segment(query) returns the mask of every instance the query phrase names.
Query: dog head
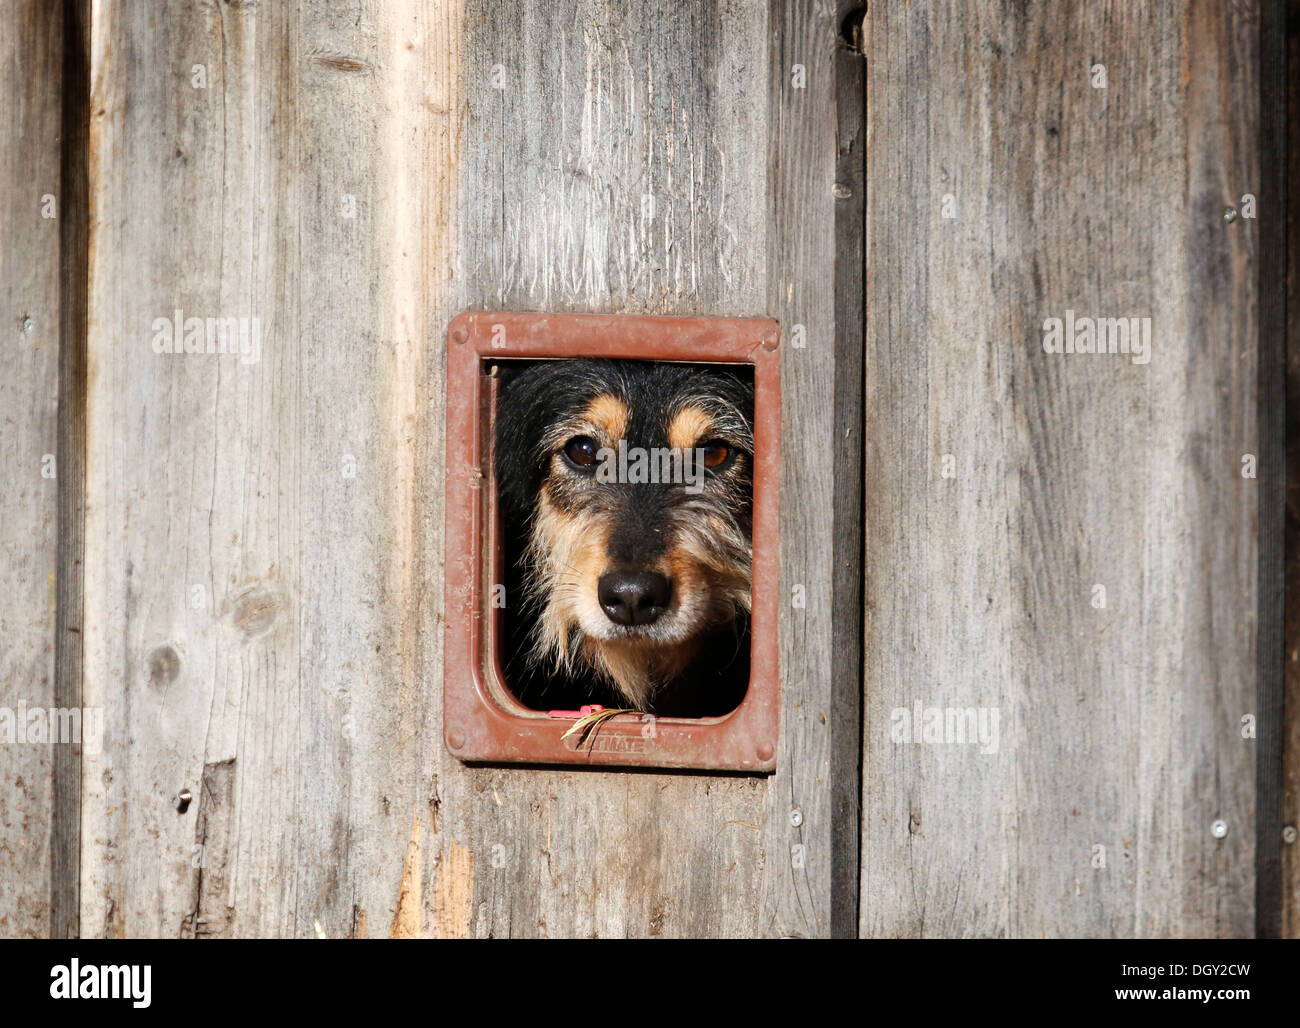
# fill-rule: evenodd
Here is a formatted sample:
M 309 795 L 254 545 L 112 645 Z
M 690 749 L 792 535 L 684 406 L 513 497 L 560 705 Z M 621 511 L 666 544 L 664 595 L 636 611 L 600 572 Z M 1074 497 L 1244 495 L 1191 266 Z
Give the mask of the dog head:
M 495 464 L 503 515 L 520 536 L 524 607 L 535 620 L 531 642 L 531 659 L 571 673 L 583 665 L 610 683 L 633 705 L 644 710 L 658 688 L 678 675 L 694 660 L 703 637 L 746 616 L 750 607 L 753 456 L 753 385 L 743 371 L 726 367 L 630 361 L 568 360 L 540 362 L 503 377 L 498 401 Z

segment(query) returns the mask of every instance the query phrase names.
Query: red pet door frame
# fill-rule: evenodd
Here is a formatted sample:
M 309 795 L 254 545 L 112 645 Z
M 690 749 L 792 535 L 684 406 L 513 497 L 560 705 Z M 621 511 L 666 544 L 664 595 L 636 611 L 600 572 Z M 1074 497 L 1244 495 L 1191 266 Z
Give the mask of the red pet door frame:
M 472 312 L 458 315 L 449 326 L 447 350 L 447 409 L 445 615 L 446 637 L 443 706 L 444 739 L 451 754 L 466 762 L 625 766 L 760 772 L 775 770 L 779 727 L 780 687 L 778 654 L 780 331 L 776 322 L 764 319 L 660 317 Z M 581 357 L 751 365 L 755 384 L 755 444 L 750 684 L 741 705 L 725 716 L 704 719 L 612 717 L 579 737 L 562 738 L 575 722 L 522 706 L 504 685 L 499 657 L 500 613 L 489 602 L 493 583 L 504 581 L 495 483 L 489 457 L 496 384 L 489 367 L 497 359 L 559 359 Z

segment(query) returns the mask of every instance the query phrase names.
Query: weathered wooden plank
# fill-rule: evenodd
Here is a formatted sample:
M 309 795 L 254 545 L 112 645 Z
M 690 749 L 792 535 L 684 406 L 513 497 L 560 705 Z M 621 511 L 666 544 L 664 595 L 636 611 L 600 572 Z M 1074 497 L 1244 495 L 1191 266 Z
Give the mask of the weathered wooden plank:
M 312 240 L 312 259 L 304 258 L 303 319 L 304 363 L 319 380 L 302 412 L 304 439 L 325 439 L 327 445 L 305 447 L 301 493 L 316 509 L 303 518 L 303 655 L 315 736 L 311 758 L 300 771 L 300 794 L 321 793 L 304 831 L 309 850 L 338 853 L 337 862 L 314 861 L 298 870 L 299 932 L 307 930 L 314 909 L 329 935 L 436 934 L 433 880 L 420 875 L 437 804 L 436 763 L 443 744 L 434 716 L 439 697 L 435 666 L 443 644 L 438 595 L 441 576 L 441 367 L 449 285 L 458 267 L 452 245 L 461 11 L 456 3 L 378 7 L 363 16 L 324 2 L 303 10 L 300 95 L 331 98 L 299 113 L 303 138 L 313 140 L 314 158 L 300 170 L 304 237 Z M 356 195 L 357 219 L 336 216 L 344 194 Z M 340 782 L 322 794 L 316 780 Z
M 0 7 L 0 106 L 4 113 L 5 146 L 0 151 L 0 216 L 5 226 L 5 245 L 0 250 L 0 301 L 4 362 L 0 385 L 0 466 L 6 486 L 0 494 L 0 705 L 0 937 L 44 937 L 52 932 L 56 883 L 52 870 L 55 754 L 71 746 L 28 731 L 27 711 L 56 706 L 55 668 L 56 580 L 58 508 L 58 379 L 60 344 L 60 135 L 63 46 L 62 15 L 59 5 L 25 0 Z
M 1255 452 L 1255 222 L 1224 222 L 1223 207 L 1258 189 L 1256 43 L 1254 5 L 872 5 L 869 94 L 867 559 L 866 720 L 864 753 L 862 933 L 868 935 L 1249 935 L 1253 930 L 1254 740 L 1242 738 L 1241 717 L 1254 712 L 1255 482 L 1242 477 L 1242 455 Z M 1123 355 L 1045 354 L 1043 322 L 1071 309 L 1081 317 L 1151 317 L 1154 349 L 1147 365 Z M 988 708 L 1001 714 L 998 747 L 893 742 L 893 716 L 914 707 Z M 1095 64 L 1106 66 L 1106 88 L 1093 88 Z
M 1284 269 L 1278 269 L 1275 258 L 1260 274 L 1275 276 L 1282 270 L 1286 271 L 1280 297 L 1272 297 L 1261 283 L 1261 308 L 1281 300 L 1283 307 L 1283 358 L 1287 367 L 1283 401 L 1285 422 L 1284 609 L 1283 702 L 1281 828 L 1281 866 L 1278 884 L 1282 936 L 1300 939 L 1300 781 L 1300 287 L 1300 213 L 1294 199 L 1300 196 L 1300 131 L 1293 127 L 1300 123 L 1300 33 L 1275 28 L 1289 7 L 1293 19 L 1298 6 L 1292 3 L 1265 3 L 1261 20 L 1261 82 L 1264 93 L 1262 116 L 1263 131 L 1281 132 L 1281 139 L 1273 137 L 1272 146 L 1286 145 L 1282 169 L 1277 167 L 1278 154 L 1265 151 L 1261 163 L 1265 182 L 1283 190 L 1286 202 L 1278 206 L 1286 211 L 1285 242 L 1287 257 Z M 1271 125 L 1266 119 L 1269 101 L 1282 106 Z M 1261 251 L 1274 255 L 1280 251 L 1266 236 L 1261 242 Z M 1267 57 L 1283 66 L 1269 74 Z M 1273 278 L 1273 291 L 1278 291 L 1277 278 Z M 1262 312 L 1261 329 L 1267 324 Z
M 582 1 L 563 5 L 527 3 L 518 10 L 477 2 L 467 4 L 463 78 L 467 108 L 462 139 L 458 249 L 464 270 L 456 292 L 458 307 L 539 310 L 752 315 L 766 313 L 768 34 L 766 4 L 729 2 L 671 6 Z M 439 927 L 481 935 L 617 936 L 743 935 L 793 930 L 774 915 L 759 923 L 768 869 L 785 860 L 789 845 L 789 785 L 781 802 L 765 779 L 674 774 L 466 769 L 440 751 L 437 861 L 455 880 L 438 892 L 461 896 L 459 909 L 442 908 Z
M 833 439 L 835 444 L 833 525 L 814 525 L 813 535 L 829 543 L 834 579 L 831 609 L 832 661 L 828 683 L 831 696 L 829 825 L 831 833 L 831 930 L 839 938 L 858 936 L 862 718 L 862 650 L 864 619 L 864 552 L 865 328 L 866 83 L 867 20 L 865 7 L 842 1 L 836 21 L 840 36 L 836 61 L 836 138 L 835 350 Z M 798 469 L 791 468 L 791 478 L 797 481 Z
M 1274 214 L 1260 219 L 1258 252 L 1270 256 L 1255 267 L 1259 305 L 1257 324 L 1258 439 L 1257 678 L 1258 741 L 1256 809 L 1257 847 L 1255 895 L 1256 935 L 1266 938 L 1281 938 L 1285 917 L 1283 857 L 1286 812 L 1284 776 L 1286 648 L 1284 614 L 1287 428 L 1286 424 L 1287 218 L 1277 215 L 1288 211 L 1287 164 L 1287 41 L 1285 0 L 1259 0 L 1257 43 L 1258 53 L 1259 111 L 1257 124 L 1260 176 L 1259 192 Z
M 83 706 L 84 626 L 83 620 L 85 479 L 86 346 L 88 313 L 90 60 L 89 48 L 91 5 L 84 0 L 68 0 L 63 6 L 63 51 L 60 147 L 60 338 L 58 400 L 58 465 L 59 469 L 55 663 L 55 706 L 63 711 L 82 711 L 82 744 L 56 747 L 54 758 L 54 803 L 50 861 L 52 887 L 51 934 L 56 937 L 77 937 L 80 933 L 81 778 L 83 749 L 102 746 L 103 709 Z
M 709 310 L 716 314 L 751 314 L 761 306 L 766 254 L 757 234 L 765 211 L 767 77 L 766 13 L 758 4 L 729 0 L 671 10 L 580 0 L 556 5 L 531 0 L 514 9 L 501 5 L 467 5 L 464 78 L 468 107 L 461 179 L 463 252 L 469 293 L 480 303 L 523 305 L 530 309 L 600 309 L 658 313 Z
M 775 3 L 772 10 L 772 195 L 768 210 L 768 304 L 783 325 L 782 554 L 783 581 L 782 669 L 785 692 L 780 763 L 768 803 L 763 930 L 772 934 L 815 936 L 856 932 L 857 822 L 861 621 L 860 474 L 842 471 L 839 460 L 861 461 L 863 114 L 860 59 L 839 45 L 838 29 L 848 7 Z
M 260 858 L 201 848 L 211 807 L 203 789 L 214 764 L 234 758 L 238 775 L 294 725 L 292 704 L 253 720 L 240 701 L 292 697 L 299 674 L 283 598 L 295 584 L 297 518 L 292 421 L 297 399 L 295 321 L 297 306 L 278 304 L 276 291 L 297 280 L 293 213 L 275 188 L 283 174 L 284 119 L 271 83 L 276 67 L 257 63 L 286 44 L 282 8 L 171 3 L 148 11 L 125 3 L 97 6 L 92 32 L 92 219 L 87 462 L 85 694 L 107 710 L 104 752 L 84 765 L 82 924 L 86 935 L 175 935 L 196 929 L 194 903 L 206 880 L 227 876 L 227 861 L 242 869 Z M 260 317 L 262 351 L 258 361 L 245 363 L 239 354 L 154 352 L 177 313 L 185 318 Z M 237 779 L 269 805 L 279 797 L 281 779 Z M 226 903 L 196 930 L 215 934 L 244 913 Z M 262 864 L 262 909 L 282 898 L 282 882 Z M 242 728 L 253 741 L 236 755 L 233 740 Z M 165 73 L 140 54 L 166 55 Z M 275 835 L 293 822 L 279 811 Z M 186 806 L 173 800 L 184 790 L 196 798 Z
M 434 296 L 445 290 L 451 267 L 446 238 L 456 6 L 413 4 L 345 12 L 330 5 L 171 5 L 156 10 L 104 4 L 94 26 L 95 150 L 87 602 L 87 692 L 110 711 L 106 751 L 86 767 L 85 928 L 89 934 L 313 934 L 384 933 L 397 912 L 413 818 L 429 818 L 428 763 L 440 742 L 424 711 L 433 704 L 433 684 L 421 671 L 441 641 L 426 591 L 438 574 L 424 557 L 442 534 L 426 433 L 440 406 L 426 344 Z M 253 355 L 160 355 L 152 350 L 153 322 L 180 308 L 187 317 L 259 317 L 260 351 Z M 172 56 L 169 75 L 134 57 L 142 52 Z
M 332 5 L 173 4 L 162 6 L 102 5 L 94 29 L 94 165 L 87 551 L 87 692 L 110 711 L 104 755 L 86 766 L 83 914 L 86 934 L 311 935 L 383 934 L 389 925 L 426 928 L 420 907 L 399 910 L 399 897 L 421 896 L 402 880 L 413 825 L 437 808 L 427 769 L 440 739 L 429 717 L 437 682 L 424 672 L 440 644 L 432 587 L 441 522 L 427 434 L 438 422 L 437 349 L 424 349 L 453 264 L 446 236 L 457 24 L 456 6 L 413 4 L 345 11 Z M 178 309 L 186 316 L 259 318 L 257 354 L 156 354 L 154 322 Z M 164 75 L 138 53 L 171 55 Z

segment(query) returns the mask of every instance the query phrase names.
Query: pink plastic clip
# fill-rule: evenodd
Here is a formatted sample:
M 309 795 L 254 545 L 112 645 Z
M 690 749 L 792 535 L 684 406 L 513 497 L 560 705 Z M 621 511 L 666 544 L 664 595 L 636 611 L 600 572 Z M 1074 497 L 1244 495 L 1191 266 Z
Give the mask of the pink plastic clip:
M 577 719 L 592 713 L 601 711 L 605 709 L 601 704 L 593 704 L 591 705 L 583 705 L 578 711 L 564 710 L 552 710 L 548 711 L 548 716 L 552 718 Z

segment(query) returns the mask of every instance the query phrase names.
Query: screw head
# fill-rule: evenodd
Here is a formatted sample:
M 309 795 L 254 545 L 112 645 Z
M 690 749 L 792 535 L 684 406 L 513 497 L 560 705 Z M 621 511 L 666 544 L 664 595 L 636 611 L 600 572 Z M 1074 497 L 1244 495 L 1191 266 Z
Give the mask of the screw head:
M 1221 839 L 1227 836 L 1229 830 L 1226 822 L 1220 819 L 1213 822 L 1211 829 L 1212 834 L 1216 839 Z
M 797 807 L 791 810 L 790 819 L 791 827 L 799 828 L 803 823 L 803 814 Z
M 1223 218 L 1226 222 L 1231 223 L 1238 219 L 1238 213 L 1235 207 L 1231 206 L 1228 206 L 1223 209 Z
M 1294 844 L 1300 836 L 1296 826 L 1288 824 L 1282 829 L 1282 838 L 1284 843 L 1288 845 Z

